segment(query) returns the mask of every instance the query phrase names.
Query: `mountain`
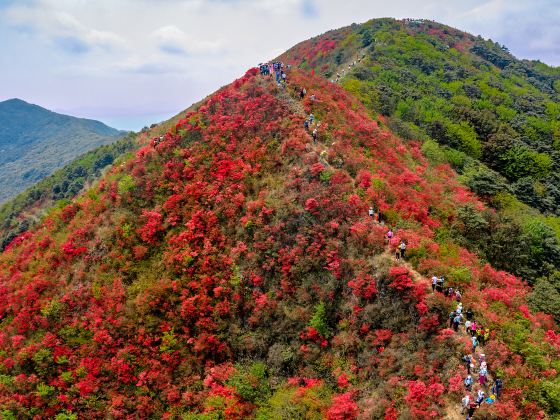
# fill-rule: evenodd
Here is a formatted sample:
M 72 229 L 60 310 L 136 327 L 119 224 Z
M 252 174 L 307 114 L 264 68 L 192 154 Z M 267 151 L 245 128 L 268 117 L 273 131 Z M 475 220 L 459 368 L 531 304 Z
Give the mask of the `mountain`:
M 39 106 L 30 104 L 18 99 L 11 99 L 0 103 L 0 203 L 5 201 L 27 187 L 41 180 L 80 155 L 98 146 L 111 143 L 124 133 L 97 121 L 73 117 L 52 112 Z
M 337 30 L 301 43 L 284 54 L 281 58 L 307 69 L 313 69 L 329 78 L 336 78 L 336 67 L 345 64 L 339 71 L 341 85 L 354 94 L 371 110 L 393 118 L 393 128 L 406 137 L 436 141 L 443 148 L 443 152 L 431 142 L 424 143 L 425 151 L 451 163 L 460 173 L 467 173 L 466 183 L 481 195 L 494 195 L 507 190 L 521 201 L 545 213 L 560 215 L 560 70 L 536 61 L 518 60 L 503 46 L 432 21 L 414 20 L 375 19 L 366 23 Z
M 520 60 L 514 57 L 505 46 L 436 22 L 421 20 L 374 19 L 361 25 L 354 25 L 336 30 L 300 43 L 282 55 L 280 59 L 333 80 L 359 99 L 373 115 L 381 114 L 388 126 L 403 138 L 421 140 L 423 153 L 435 164 L 449 164 L 458 172 L 462 181 L 495 211 L 477 218 L 467 208 L 461 211 L 462 238 L 461 243 L 498 268 L 513 272 L 536 287 L 531 301 L 535 308 L 552 314 L 560 321 L 560 196 L 560 68 L 551 67 L 537 61 Z
M 108 170 L 92 187 L 65 206 L 51 209 L 39 224 L 16 238 L 0 256 L 0 411 L 5 418 L 133 418 L 236 419 L 458 418 L 466 371 L 463 355 L 471 352 L 471 341 L 462 328 L 456 332 L 449 328 L 449 313 L 457 307 L 455 299 L 430 289 L 430 276 L 445 275 L 446 284 L 462 291 L 462 303 L 490 333 L 476 351 L 476 364 L 485 354 L 491 380 L 504 379 L 501 399 L 476 409 L 477 418 L 532 419 L 558 416 L 560 334 L 552 317 L 530 307 L 531 288 L 517 276 L 493 268 L 485 252 L 470 246 L 481 220 L 499 216 L 464 185 L 450 165 L 425 156 L 425 142 L 403 138 L 390 130 L 390 120 L 365 106 L 358 96 L 308 70 L 292 68 L 286 87 L 253 69 L 191 109 L 162 135 L 146 140 L 134 155 Z M 512 226 L 500 221 L 501 236 L 487 238 L 495 248 L 509 245 Z M 312 112 L 318 133 L 316 142 L 302 124 Z M 404 259 L 396 259 L 394 252 L 403 239 L 407 245 Z M 370 205 L 381 211 L 383 224 L 368 215 Z M 298 93 L 303 86 L 309 93 L 302 101 Z M 387 244 L 389 226 L 395 234 Z

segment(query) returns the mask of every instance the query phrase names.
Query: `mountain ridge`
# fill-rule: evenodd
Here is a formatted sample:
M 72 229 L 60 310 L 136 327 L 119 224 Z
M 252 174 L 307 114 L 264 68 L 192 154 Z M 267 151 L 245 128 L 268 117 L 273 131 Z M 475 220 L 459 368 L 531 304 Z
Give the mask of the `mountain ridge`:
M 110 143 L 125 132 L 114 129 L 98 121 L 59 114 L 34 104 L 30 104 L 20 99 L 15 98 L 0 102 L 0 146 L 1 150 L 0 159 L 0 202 L 4 202 L 13 195 L 43 178 L 84 152 L 101 145 Z
M 462 291 L 462 305 L 473 310 L 477 321 L 491 332 L 483 348 L 491 377 L 505 379 L 502 399 L 481 406 L 476 413 L 480 418 L 535 419 L 558 414 L 560 334 L 551 316 L 528 307 L 531 288 L 518 277 L 492 267 L 479 251 L 465 248 L 469 238 L 483 237 L 494 249 L 503 245 L 478 225 L 495 213 L 460 181 L 449 162 L 427 158 L 423 141 L 401 138 L 390 129 L 391 120 L 372 111 L 360 96 L 307 71 L 295 68 L 287 72 L 287 84 L 278 83 L 252 69 L 199 104 L 120 165 L 112 167 L 93 187 L 62 208 L 53 209 L 38 226 L 17 237 L 0 256 L 0 371 L 0 408 L 4 417 L 173 417 L 195 420 L 218 418 L 327 418 L 332 420 L 358 418 L 456 418 L 466 372 L 462 356 L 473 353 L 478 361 L 481 351 L 471 351 L 470 338 L 449 328 L 449 313 L 457 307 L 456 299 L 429 289 L 431 275 L 445 276 L 446 284 Z M 368 215 L 370 206 L 382 212 L 383 224 Z M 404 259 L 394 258 L 402 240 L 407 244 Z M 507 240 L 510 254 L 514 234 L 496 228 Z M 314 115 L 309 132 L 303 122 Z M 491 384 L 481 386 L 489 396 Z

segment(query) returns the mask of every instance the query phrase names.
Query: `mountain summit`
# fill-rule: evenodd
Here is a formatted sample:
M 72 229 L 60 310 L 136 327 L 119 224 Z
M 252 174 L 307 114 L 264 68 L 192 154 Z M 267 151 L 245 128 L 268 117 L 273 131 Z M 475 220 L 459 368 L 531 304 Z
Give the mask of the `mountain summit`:
M 19 99 L 11 99 L 0 103 L 0 202 L 4 201 L 31 185 L 37 182 L 69 162 L 77 156 L 101 145 L 112 142 L 123 133 L 98 121 L 73 117 L 52 112 L 39 106 L 28 103 Z
M 161 136 L 151 138 L 133 156 L 104 175 L 97 184 L 69 204 L 50 211 L 41 224 L 16 238 L 0 256 L 0 407 L 3 417 L 236 419 L 241 418 L 276 419 L 400 419 L 459 418 L 467 373 L 476 374 L 471 396 L 481 404 L 466 407 L 482 418 L 535 419 L 558 413 L 560 335 L 552 316 L 529 308 L 530 287 L 518 277 L 496 269 L 468 240 L 481 232 L 471 230 L 496 212 L 463 185 L 449 164 L 427 159 L 420 140 L 404 139 L 389 129 L 389 120 L 368 108 L 359 98 L 314 72 L 287 66 L 255 68 L 195 106 Z M 328 36 L 314 41 L 320 50 L 335 45 Z M 333 75 L 350 65 L 341 60 Z

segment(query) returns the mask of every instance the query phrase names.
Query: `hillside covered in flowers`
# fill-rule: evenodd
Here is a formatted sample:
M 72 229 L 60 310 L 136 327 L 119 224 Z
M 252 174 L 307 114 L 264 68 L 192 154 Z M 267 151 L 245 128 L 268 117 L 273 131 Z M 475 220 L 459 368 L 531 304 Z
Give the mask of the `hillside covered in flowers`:
M 96 185 L 63 208 L 54 210 L 36 227 L 16 238 L 0 256 L 0 412 L 3 418 L 181 418 L 186 419 L 287 418 L 330 419 L 373 418 L 398 419 L 457 418 L 466 370 L 462 358 L 472 345 L 469 337 L 448 328 L 448 315 L 457 302 L 430 289 L 430 276 L 445 276 L 447 284 L 461 290 L 463 303 L 491 333 L 484 349 L 491 376 L 504 378 L 502 398 L 477 409 L 478 418 L 537 419 L 560 412 L 559 337 L 552 316 L 529 311 L 527 299 L 531 289 L 517 277 L 497 270 L 461 245 L 461 238 L 469 237 L 469 218 L 494 214 L 459 182 L 449 164 L 433 164 L 423 155 L 421 142 L 401 139 L 388 130 L 386 122 L 339 86 L 302 69 L 287 71 L 287 84 L 281 84 L 251 68 L 243 77 L 212 95 L 183 118 L 161 138 L 154 138 L 125 163 L 114 167 Z M 312 112 L 317 130 L 315 141 L 303 122 Z M 407 246 L 405 259 L 394 259 L 394 249 L 403 240 Z M 383 224 L 368 215 L 370 206 L 382 212 Z M 395 235 L 386 243 L 389 227 Z M 308 95 L 298 95 L 304 86 Z

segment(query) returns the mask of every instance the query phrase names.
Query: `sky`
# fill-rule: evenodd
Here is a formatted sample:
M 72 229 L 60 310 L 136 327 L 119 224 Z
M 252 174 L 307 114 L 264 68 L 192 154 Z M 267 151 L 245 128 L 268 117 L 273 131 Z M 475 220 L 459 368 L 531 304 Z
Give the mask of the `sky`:
M 243 74 L 248 68 L 274 57 L 301 41 L 330 30 L 378 17 L 413 18 L 431 19 L 504 44 L 519 58 L 537 59 L 554 66 L 560 66 L 560 0 L 211 0 L 0 0 L 0 101 L 16 97 L 61 113 L 100 120 L 115 128 L 133 130 L 169 118 Z

